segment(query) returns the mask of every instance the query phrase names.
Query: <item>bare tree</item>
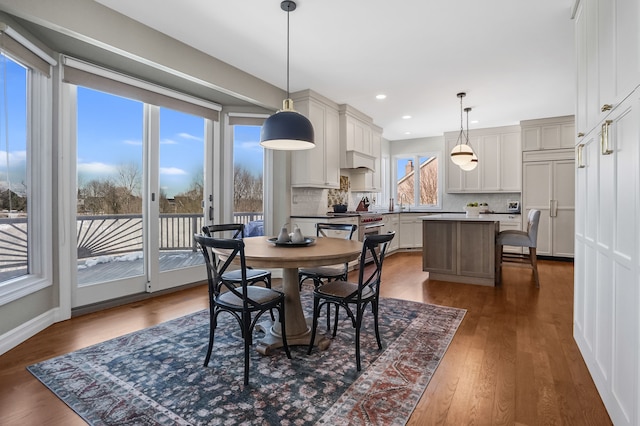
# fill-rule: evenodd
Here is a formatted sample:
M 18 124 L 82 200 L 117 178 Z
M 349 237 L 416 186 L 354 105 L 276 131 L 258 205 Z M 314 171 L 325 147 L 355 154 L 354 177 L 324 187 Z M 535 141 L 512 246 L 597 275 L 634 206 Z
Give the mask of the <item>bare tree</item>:
M 141 182 L 142 173 L 138 164 L 133 162 L 121 163 L 117 168 L 117 182 L 119 186 L 125 189 L 125 191 L 134 196 L 140 196 Z
M 420 171 L 421 177 L 420 181 L 421 189 L 420 193 L 421 199 L 421 204 L 428 204 L 432 205 L 437 204 L 438 186 L 438 167 L 437 158 L 433 157 L 420 166 Z
M 263 208 L 263 182 L 262 175 L 255 176 L 242 166 L 236 165 L 234 167 L 234 211 L 239 212 L 262 212 Z

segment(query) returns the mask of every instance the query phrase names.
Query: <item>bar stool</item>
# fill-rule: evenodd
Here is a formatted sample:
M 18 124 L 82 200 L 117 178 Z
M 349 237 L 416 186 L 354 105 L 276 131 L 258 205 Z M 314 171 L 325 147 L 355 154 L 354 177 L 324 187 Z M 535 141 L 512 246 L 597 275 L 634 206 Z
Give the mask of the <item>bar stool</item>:
M 537 266 L 537 257 L 536 253 L 538 228 L 540 216 L 540 211 L 535 209 L 529 210 L 527 231 L 511 230 L 499 231 L 496 241 L 497 279 L 499 284 L 501 280 L 502 264 L 510 264 L 527 267 L 533 269 L 533 276 L 537 287 L 539 288 L 539 278 Z M 503 249 L 504 245 L 527 248 L 524 253 L 505 253 Z

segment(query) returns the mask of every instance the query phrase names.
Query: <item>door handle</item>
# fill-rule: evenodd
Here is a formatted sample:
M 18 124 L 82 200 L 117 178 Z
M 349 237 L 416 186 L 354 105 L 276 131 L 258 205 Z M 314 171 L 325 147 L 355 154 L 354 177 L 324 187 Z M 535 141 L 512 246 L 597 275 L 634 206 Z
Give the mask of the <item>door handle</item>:
M 209 209 L 209 221 L 213 221 L 213 214 L 214 210 L 212 206 L 210 206 Z
M 549 208 L 550 212 L 550 217 L 557 217 L 558 201 L 556 200 L 550 200 Z
M 584 168 L 586 167 L 583 160 L 584 160 L 583 155 L 584 144 L 579 144 L 577 147 L 577 168 Z
M 609 137 L 608 133 L 610 125 L 613 121 L 611 120 L 606 120 L 601 127 L 601 138 L 600 136 L 601 144 L 601 151 L 602 155 L 609 155 L 614 152 L 609 147 Z

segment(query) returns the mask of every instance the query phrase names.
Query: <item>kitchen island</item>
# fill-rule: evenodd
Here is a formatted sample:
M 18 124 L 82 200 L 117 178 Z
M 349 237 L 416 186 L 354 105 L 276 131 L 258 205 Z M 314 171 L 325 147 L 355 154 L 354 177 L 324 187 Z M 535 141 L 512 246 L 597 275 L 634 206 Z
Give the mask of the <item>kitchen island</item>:
M 429 272 L 430 279 L 491 286 L 496 284 L 496 236 L 499 231 L 499 219 L 498 215 L 491 214 L 469 217 L 464 214 L 439 214 L 421 217 L 423 226 L 423 270 Z

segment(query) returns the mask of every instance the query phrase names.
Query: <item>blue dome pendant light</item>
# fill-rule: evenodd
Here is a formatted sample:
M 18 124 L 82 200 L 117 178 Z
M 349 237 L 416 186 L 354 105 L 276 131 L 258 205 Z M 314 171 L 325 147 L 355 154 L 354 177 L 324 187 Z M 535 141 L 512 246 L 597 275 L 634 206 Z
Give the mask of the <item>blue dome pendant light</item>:
M 300 150 L 311 149 L 315 147 L 314 138 L 314 130 L 310 121 L 303 115 L 293 109 L 293 102 L 290 98 L 289 87 L 289 12 L 296 10 L 296 2 L 289 0 L 281 1 L 281 9 L 287 12 L 287 98 L 283 102 L 283 108 L 265 120 L 261 130 L 261 138 L 260 145 L 267 149 L 280 150 Z

